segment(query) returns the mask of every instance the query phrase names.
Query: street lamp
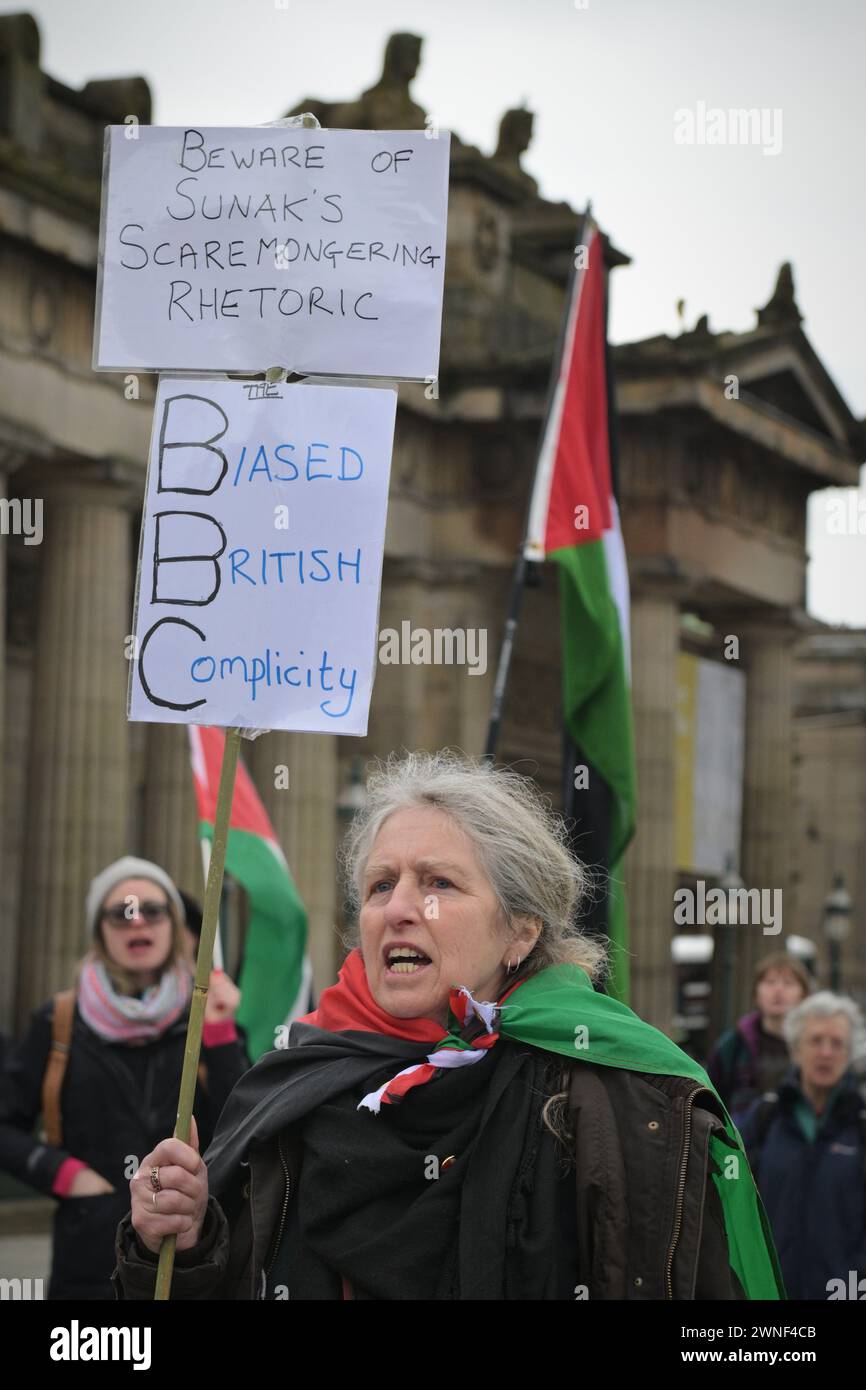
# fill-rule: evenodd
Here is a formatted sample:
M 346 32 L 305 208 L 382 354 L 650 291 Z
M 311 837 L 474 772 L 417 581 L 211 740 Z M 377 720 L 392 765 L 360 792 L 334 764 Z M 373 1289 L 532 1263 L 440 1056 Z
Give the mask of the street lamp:
M 843 873 L 837 873 L 834 877 L 833 889 L 825 900 L 823 926 L 828 945 L 831 990 L 837 994 L 841 989 L 841 959 L 842 945 L 849 933 L 851 912 L 851 898 L 845 886 Z
M 718 929 L 721 933 L 721 949 L 718 953 L 719 964 L 720 1000 L 718 1016 L 720 1032 L 727 1031 L 734 1023 L 733 997 L 737 939 L 736 930 L 739 920 L 739 893 L 745 886 L 735 868 L 733 854 L 726 856 L 725 870 L 718 885 L 724 894 L 724 907 Z

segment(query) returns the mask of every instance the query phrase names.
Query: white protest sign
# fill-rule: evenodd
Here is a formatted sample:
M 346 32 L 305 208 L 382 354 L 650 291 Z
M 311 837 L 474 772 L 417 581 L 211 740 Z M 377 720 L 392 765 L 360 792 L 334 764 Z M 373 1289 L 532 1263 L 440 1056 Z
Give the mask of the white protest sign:
M 365 131 L 298 128 L 142 127 L 107 127 L 93 365 L 96 370 L 262 371 L 276 365 L 292 372 L 432 380 L 438 372 L 444 275 L 450 135 L 416 131 Z
M 157 395 L 142 530 L 128 709 L 132 720 L 365 735 L 376 662 L 379 601 L 396 392 L 386 389 L 161 377 Z

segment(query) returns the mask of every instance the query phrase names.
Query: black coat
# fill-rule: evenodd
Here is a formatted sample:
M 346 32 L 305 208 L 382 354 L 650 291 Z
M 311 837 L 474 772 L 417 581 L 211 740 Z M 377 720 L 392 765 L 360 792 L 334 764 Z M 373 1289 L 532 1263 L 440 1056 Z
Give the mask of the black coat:
M 559 1183 L 564 1244 L 535 1257 L 556 1260 L 559 1286 L 590 1300 L 735 1300 L 745 1296 L 730 1265 L 724 1218 L 713 1175 L 716 1164 L 709 1151 L 710 1136 L 725 1134 L 716 1097 L 689 1078 L 649 1075 L 574 1060 L 552 1089 L 566 1089 L 574 1134 L 574 1165 L 566 1180 Z M 291 1066 L 303 1049 L 289 1049 L 264 1056 L 237 1090 L 223 1118 L 212 1152 L 206 1155 L 211 1192 L 199 1243 L 176 1256 L 171 1299 L 255 1299 L 269 1296 L 280 1281 L 279 1252 L 284 1231 L 298 1232 L 298 1212 L 303 1203 L 303 1122 L 283 1127 L 286 1104 L 292 1104 Z M 157 1257 L 139 1243 L 128 1213 L 119 1224 L 114 1284 L 119 1299 L 153 1299 Z M 370 1051 L 392 1053 L 394 1038 L 345 1034 L 331 1072 L 333 1095 L 351 1088 L 355 1097 L 370 1085 Z M 502 1231 L 501 1209 L 472 1208 L 472 1218 Z M 501 1054 L 530 1055 L 535 1049 L 503 1039 L 497 1046 Z M 307 1068 L 301 1075 L 295 1101 L 319 1084 Z M 523 1172 L 520 1191 L 534 1187 Z M 509 1227 L 511 1242 L 519 1241 L 516 1229 Z
M 61 1098 L 63 1148 L 45 1145 L 33 1133 L 41 1108 L 41 1089 L 51 1042 L 52 1000 L 33 1013 L 28 1032 L 7 1057 L 0 1082 L 0 1167 L 46 1195 L 52 1195 L 52 1184 L 62 1163 L 69 1157 L 80 1159 L 111 1183 L 116 1192 L 91 1196 L 58 1198 L 54 1221 L 53 1265 L 48 1298 L 113 1299 L 110 1277 L 114 1266 L 114 1239 L 118 1221 L 130 1209 L 129 1180 L 141 1159 L 174 1130 L 187 1024 L 186 1014 L 155 1041 L 138 1046 L 105 1041 L 89 1028 L 76 1008 L 70 1052 Z M 202 1152 L 209 1143 L 220 1112 L 235 1083 L 250 1065 L 240 1041 L 202 1049 L 200 1058 L 207 1071 L 207 1092 L 198 1082 L 194 1107 Z
M 842 1279 L 847 1288 L 851 1270 L 859 1279 L 866 1275 L 866 1181 L 864 1177 L 864 1126 L 859 1117 L 865 1102 L 850 1073 L 813 1141 L 807 1140 L 793 1111 L 802 1094 L 794 1067 L 778 1088 L 778 1102 L 761 1118 L 762 1099 L 755 1102 L 741 1122 L 740 1131 L 769 1217 L 789 1298 L 828 1300 L 830 1279 Z

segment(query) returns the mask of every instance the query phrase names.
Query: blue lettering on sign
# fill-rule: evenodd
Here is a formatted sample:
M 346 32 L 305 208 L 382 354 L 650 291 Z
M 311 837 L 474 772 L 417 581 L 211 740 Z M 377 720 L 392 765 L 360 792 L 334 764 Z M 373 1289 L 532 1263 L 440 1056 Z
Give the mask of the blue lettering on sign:
M 267 689 L 285 686 L 308 689 L 329 697 L 319 701 L 319 708 L 328 718 L 343 719 L 351 710 L 357 682 L 357 668 L 334 664 L 328 660 L 328 651 L 324 649 L 318 665 L 307 663 L 281 664 L 281 650 L 266 647 L 263 654 L 210 656 L 197 656 L 190 664 L 190 676 L 197 684 L 238 680 L 250 688 L 252 701 L 256 700 L 259 687 Z M 305 653 L 301 649 L 296 655 L 303 657 Z
M 323 547 L 294 550 L 271 550 L 261 547 L 254 552 L 242 545 L 227 552 L 230 565 L 229 581 L 234 587 L 243 582 L 253 587 L 274 583 L 279 585 L 297 582 L 303 585 L 309 580 L 319 583 L 332 582 L 357 586 L 361 583 L 362 548 L 358 546 L 352 551 L 345 552 L 341 549 L 335 552 Z
M 284 442 L 271 446 L 262 443 L 241 448 L 234 474 L 232 485 L 236 487 L 243 481 L 252 482 L 254 478 L 263 476 L 269 482 L 295 482 L 302 476 L 299 465 L 292 456 L 296 451 L 296 444 Z M 321 442 L 311 442 L 304 447 L 303 478 L 309 482 L 324 480 L 342 481 L 356 481 L 362 477 L 364 470 L 363 456 L 354 447 Z M 275 472 L 276 465 L 289 471 Z

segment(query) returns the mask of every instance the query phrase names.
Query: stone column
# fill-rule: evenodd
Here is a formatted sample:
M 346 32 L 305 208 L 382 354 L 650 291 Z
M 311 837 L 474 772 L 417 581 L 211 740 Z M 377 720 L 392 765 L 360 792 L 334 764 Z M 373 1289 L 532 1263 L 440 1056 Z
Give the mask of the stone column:
M 632 1008 L 650 1023 L 669 1031 L 675 1006 L 671 946 L 676 879 L 675 857 L 675 775 L 676 667 L 679 644 L 679 607 L 675 595 L 652 590 L 633 595 L 631 608 L 632 682 L 637 774 L 637 823 L 635 836 L 627 856 L 626 875 L 630 929 Z
M 428 685 L 429 669 L 419 665 L 380 663 L 376 674 L 369 729 L 370 752 L 383 757 L 391 749 L 429 747 L 433 735 Z M 379 633 L 390 629 L 400 635 L 402 622 L 408 621 L 413 629 L 425 624 L 424 608 L 425 596 L 435 583 L 435 576 L 429 567 L 420 577 L 417 564 L 385 557 L 379 621 Z
M 316 997 L 335 980 L 341 953 L 335 929 L 338 899 L 337 840 L 337 738 L 331 734 L 268 732 L 251 742 L 242 741 L 241 752 L 269 814 L 307 912 L 309 923 L 309 947 L 313 971 L 313 986 Z M 288 769 L 288 788 L 276 784 L 284 781 L 281 768 Z
M 30 764 L 27 846 L 22 887 L 21 947 L 18 970 L 18 1022 L 23 1028 L 30 1010 L 56 990 L 72 985 L 74 965 L 89 942 L 82 905 L 91 876 L 128 849 L 129 777 L 126 710 L 128 668 L 123 645 L 131 623 L 131 546 L 129 516 L 121 489 L 102 483 L 73 485 L 63 480 L 38 486 L 46 501 L 37 620 Z
M 742 854 L 740 873 L 747 889 L 766 889 L 781 891 L 782 927 L 778 934 L 765 934 L 763 924 L 752 923 L 739 925 L 735 994 L 741 1012 L 749 1005 L 752 970 L 760 956 L 781 948 L 785 937 L 794 926 L 791 850 L 791 830 L 793 801 L 792 722 L 794 670 L 794 645 L 799 634 L 793 625 L 777 622 L 732 624 L 729 631 L 740 636 L 747 680 L 744 767 Z
M 192 777 L 187 725 L 163 724 L 148 724 L 146 736 L 147 758 L 144 803 L 144 855 L 166 869 L 177 885 L 202 902 L 204 897 L 203 869 L 197 810 Z
M 413 633 L 423 629 L 433 637 L 435 630 L 458 630 L 466 634 L 465 664 L 380 664 L 376 676 L 367 744 L 361 751 L 383 755 L 402 748 L 433 751 L 448 746 L 479 756 L 483 752 L 498 655 L 497 641 L 503 613 L 491 603 L 487 577 L 478 565 L 462 563 L 438 564 L 386 559 L 378 632 L 394 630 L 400 640 L 403 622 L 408 622 Z M 470 650 L 469 630 L 474 634 Z
M 30 694 L 32 618 L 22 597 L 27 585 L 21 578 L 36 571 L 40 551 L 39 512 L 35 499 L 20 498 L 12 480 L 29 461 L 24 450 L 5 440 L 0 441 L 0 495 L 5 509 L 4 530 L 0 530 L 0 768 L 0 911 L 2 951 L 0 958 L 0 1029 L 12 1035 L 16 1030 L 16 994 L 17 960 L 20 936 L 21 861 L 25 829 L 22 814 L 27 794 L 29 727 L 33 702 Z M 18 601 L 7 614 L 7 596 L 14 545 Z
M 2 936 L 2 955 L 0 961 L 0 1027 L 11 1031 L 14 995 L 15 973 L 14 964 L 17 946 L 17 922 L 9 922 L 7 918 Z M 6 587 L 7 542 L 5 529 L 0 532 L 0 767 L 6 768 L 5 720 L 6 716 Z M 5 838 L 2 833 L 5 808 L 2 800 L 4 779 L 0 779 L 0 883 L 7 885 L 10 869 L 5 850 Z M 6 473 L 0 471 L 0 502 L 5 506 L 7 494 Z

